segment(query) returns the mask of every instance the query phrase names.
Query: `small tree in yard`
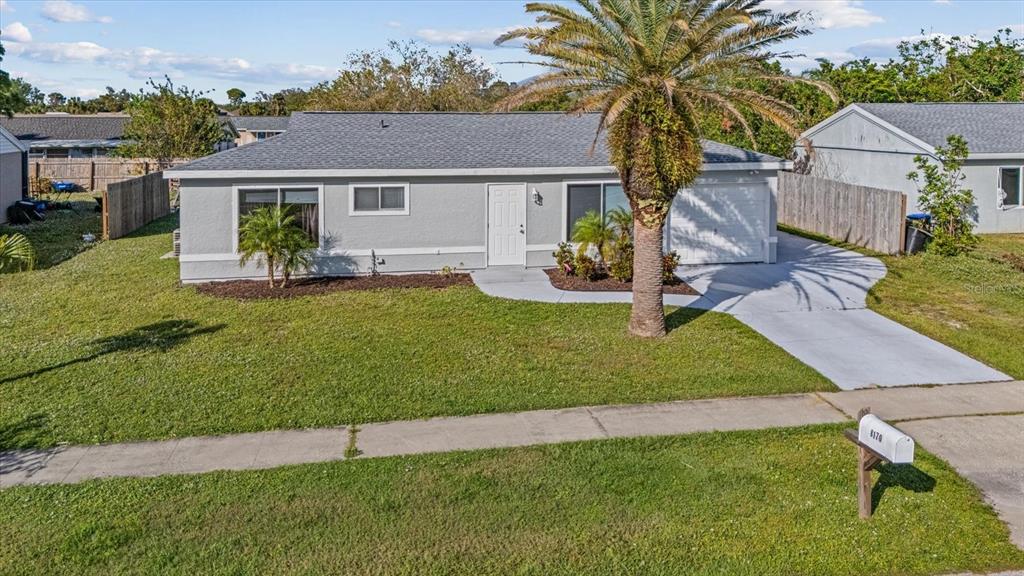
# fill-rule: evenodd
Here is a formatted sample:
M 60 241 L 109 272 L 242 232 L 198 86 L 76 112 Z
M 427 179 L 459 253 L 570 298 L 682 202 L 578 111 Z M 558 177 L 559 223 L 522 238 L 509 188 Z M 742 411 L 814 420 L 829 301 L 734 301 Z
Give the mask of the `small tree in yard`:
M 956 255 L 971 249 L 976 243 L 971 216 L 975 204 L 972 190 L 963 187 L 963 182 L 966 178 L 962 171 L 962 165 L 968 154 L 967 141 L 960 135 L 949 135 L 946 147 L 938 146 L 935 153 L 936 163 L 920 155 L 913 158 L 918 169 L 908 174 L 907 178 L 917 184 L 919 191 L 918 204 L 920 208 L 931 215 L 933 240 L 929 249 L 944 255 Z
M 293 272 L 300 269 L 308 268 L 311 263 L 311 250 L 315 245 L 301 229 L 288 209 L 276 205 L 255 209 L 241 218 L 239 226 L 239 241 L 240 265 L 244 266 L 250 261 L 255 261 L 259 265 L 266 265 L 269 285 L 276 288 L 275 273 L 278 267 L 282 268 L 284 279 L 282 287 L 286 285 Z
M 131 117 L 124 129 L 123 142 L 115 151 L 116 156 L 155 159 L 161 169 L 168 167 L 174 158 L 195 158 L 213 153 L 218 142 L 223 139 L 224 133 L 217 116 L 216 105 L 199 91 L 191 90 L 184 86 L 176 87 L 168 77 L 163 85 L 149 79 L 148 85 L 154 90 L 150 92 L 141 91 L 138 95 L 133 96 L 126 109 Z

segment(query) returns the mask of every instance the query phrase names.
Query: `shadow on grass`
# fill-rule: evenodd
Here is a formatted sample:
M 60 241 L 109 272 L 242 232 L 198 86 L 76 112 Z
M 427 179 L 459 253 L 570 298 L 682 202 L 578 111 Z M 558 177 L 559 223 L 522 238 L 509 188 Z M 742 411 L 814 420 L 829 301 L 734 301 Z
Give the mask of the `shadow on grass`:
M 139 327 L 120 334 L 95 340 L 89 345 L 95 349 L 91 354 L 42 368 L 0 379 L 0 384 L 12 382 L 26 378 L 30 378 L 73 365 L 87 362 L 112 353 L 130 351 L 146 351 L 165 352 L 194 337 L 205 334 L 214 333 L 224 328 L 226 324 L 220 324 L 204 327 L 191 320 L 168 320 Z
M 707 310 L 685 307 L 679 307 L 665 317 L 666 328 L 668 333 L 685 326 L 707 312 Z
M 138 229 L 124 236 L 123 238 L 135 238 L 166 234 L 170 234 L 175 229 L 179 227 L 179 215 L 176 211 L 166 215 L 144 225 Z M 168 251 L 171 247 L 170 240 L 168 240 Z
M 935 479 L 915 466 L 907 464 L 898 465 L 886 464 L 881 464 L 876 468 L 879 472 L 879 477 L 872 490 L 872 509 L 877 509 L 886 491 L 891 488 L 900 488 L 917 493 L 932 492 L 937 483 Z

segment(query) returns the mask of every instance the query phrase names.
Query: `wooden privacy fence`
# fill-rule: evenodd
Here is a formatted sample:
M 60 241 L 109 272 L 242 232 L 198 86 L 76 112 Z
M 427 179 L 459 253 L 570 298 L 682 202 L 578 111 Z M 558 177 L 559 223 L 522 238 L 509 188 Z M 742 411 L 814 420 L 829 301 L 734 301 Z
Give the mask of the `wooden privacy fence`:
M 158 164 L 154 159 L 110 158 L 34 158 L 30 159 L 29 173 L 30 177 L 73 182 L 86 189 L 97 192 L 104 192 L 110 184 L 132 179 L 158 169 Z M 189 159 L 175 159 L 170 166 L 186 163 Z
M 781 171 L 778 175 L 778 221 L 783 224 L 868 248 L 882 253 L 896 254 L 902 251 L 904 242 L 906 206 L 906 196 L 900 192 L 850 184 L 833 180 Z
M 169 181 L 164 179 L 162 171 L 124 181 L 110 184 L 103 193 L 102 210 L 103 235 L 105 239 L 114 239 L 122 237 L 152 221 L 170 213 L 170 188 Z

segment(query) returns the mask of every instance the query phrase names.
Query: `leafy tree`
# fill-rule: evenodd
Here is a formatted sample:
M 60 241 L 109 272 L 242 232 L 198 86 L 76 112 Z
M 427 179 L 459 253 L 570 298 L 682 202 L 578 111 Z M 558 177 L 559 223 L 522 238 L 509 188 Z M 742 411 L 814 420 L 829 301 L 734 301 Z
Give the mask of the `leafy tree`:
M 22 111 L 27 105 L 27 100 L 16 82 L 12 80 L 7 72 L 0 69 L 0 114 L 10 117 L 16 112 Z M 2 62 L 5 51 L 2 44 L 0 44 L 0 64 Z
M 229 101 L 231 105 L 237 107 L 241 105 L 243 101 L 246 97 L 246 93 L 240 89 L 236 88 L 232 88 L 227 90 L 227 94 Z
M 312 243 L 301 229 L 289 208 L 274 205 L 256 209 L 241 217 L 239 225 L 239 250 L 241 267 L 254 260 L 258 265 L 266 265 L 269 285 L 276 288 L 275 275 L 278 266 L 283 267 L 284 279 L 283 287 L 295 271 L 311 264 L 311 253 Z
M 52 92 L 46 95 L 46 102 L 47 106 L 51 109 L 55 109 L 63 106 L 66 102 L 66 97 L 62 94 L 58 92 Z
M 589 211 L 577 220 L 573 226 L 572 239 L 577 245 L 578 254 L 585 254 L 593 247 L 597 253 L 599 259 L 603 262 L 612 259 L 616 230 L 608 220 L 595 211 Z
M 148 83 L 152 92 L 141 91 L 129 101 L 127 111 L 131 117 L 125 128 L 122 144 L 114 152 L 121 157 L 143 157 L 156 159 L 161 168 L 167 167 L 173 158 L 190 158 L 204 156 L 214 152 L 216 144 L 225 136 L 219 121 L 215 104 L 200 92 L 191 90 L 184 86 L 176 87 L 167 77 L 166 83 L 158 84 L 150 79 Z
M 35 258 L 35 251 L 28 239 L 23 235 L 19 233 L 8 234 L 0 235 L 0 272 L 19 271 L 25 269 L 30 269 L 34 266 Z
M 781 73 L 766 64 L 775 56 L 769 47 L 810 33 L 799 25 L 799 12 L 773 12 L 761 6 L 761 0 L 711 2 L 704 0 L 577 0 L 577 10 L 558 4 L 528 3 L 525 10 L 538 14 L 538 25 L 518 28 L 499 37 L 497 44 L 516 38 L 526 39 L 525 49 L 553 68 L 502 102 L 502 110 L 563 94 L 572 100 L 571 112 L 600 112 L 599 134 L 606 130 L 611 159 L 619 174 L 634 217 L 634 248 L 633 305 L 628 329 L 635 335 L 654 337 L 666 334 L 662 288 L 663 233 L 666 217 L 677 191 L 696 180 L 703 162 L 699 128 L 711 110 L 735 123 L 753 141 L 754 130 L 740 106 L 780 126 L 791 137 L 797 134 L 799 110 L 779 98 L 751 88 L 756 81 L 772 85 L 801 82 L 829 91 L 822 83 Z
M 923 156 L 915 156 L 914 160 L 917 170 L 908 174 L 907 178 L 917 183 L 919 191 L 918 206 L 931 216 L 933 240 L 928 249 L 943 255 L 956 255 L 969 250 L 978 243 L 973 231 L 972 211 L 976 209 L 972 190 L 962 187 L 966 176 L 962 171 L 962 165 L 968 154 L 967 141 L 960 135 L 949 135 L 946 147 L 938 146 L 935 153 L 936 163 Z
M 111 87 L 107 85 L 105 93 L 91 100 L 87 101 L 87 104 L 93 112 L 121 112 L 126 109 L 132 98 L 132 94 L 128 91 L 124 89 L 116 91 Z

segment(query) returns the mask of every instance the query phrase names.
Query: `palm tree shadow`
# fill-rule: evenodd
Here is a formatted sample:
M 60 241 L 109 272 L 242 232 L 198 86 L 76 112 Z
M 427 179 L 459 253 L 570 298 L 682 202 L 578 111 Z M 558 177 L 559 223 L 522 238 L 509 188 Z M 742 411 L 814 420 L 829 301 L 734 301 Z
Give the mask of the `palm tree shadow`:
M 217 332 L 225 327 L 225 323 L 204 327 L 191 320 L 167 320 L 138 327 L 123 333 L 94 340 L 88 345 L 94 349 L 91 354 L 49 366 L 0 379 L 0 384 L 38 376 L 55 370 L 90 361 L 115 352 L 143 351 L 166 352 L 196 336 Z
M 935 478 L 913 465 L 907 464 L 894 465 L 890 464 L 881 464 L 876 467 L 879 473 L 879 477 L 872 489 L 872 509 L 877 510 L 885 492 L 891 488 L 900 488 L 918 493 L 932 492 L 937 483 Z
M 681 328 L 685 326 L 707 312 L 705 309 L 693 308 L 682 306 L 677 308 L 665 316 L 665 321 L 667 332 L 670 333 L 677 329 Z

